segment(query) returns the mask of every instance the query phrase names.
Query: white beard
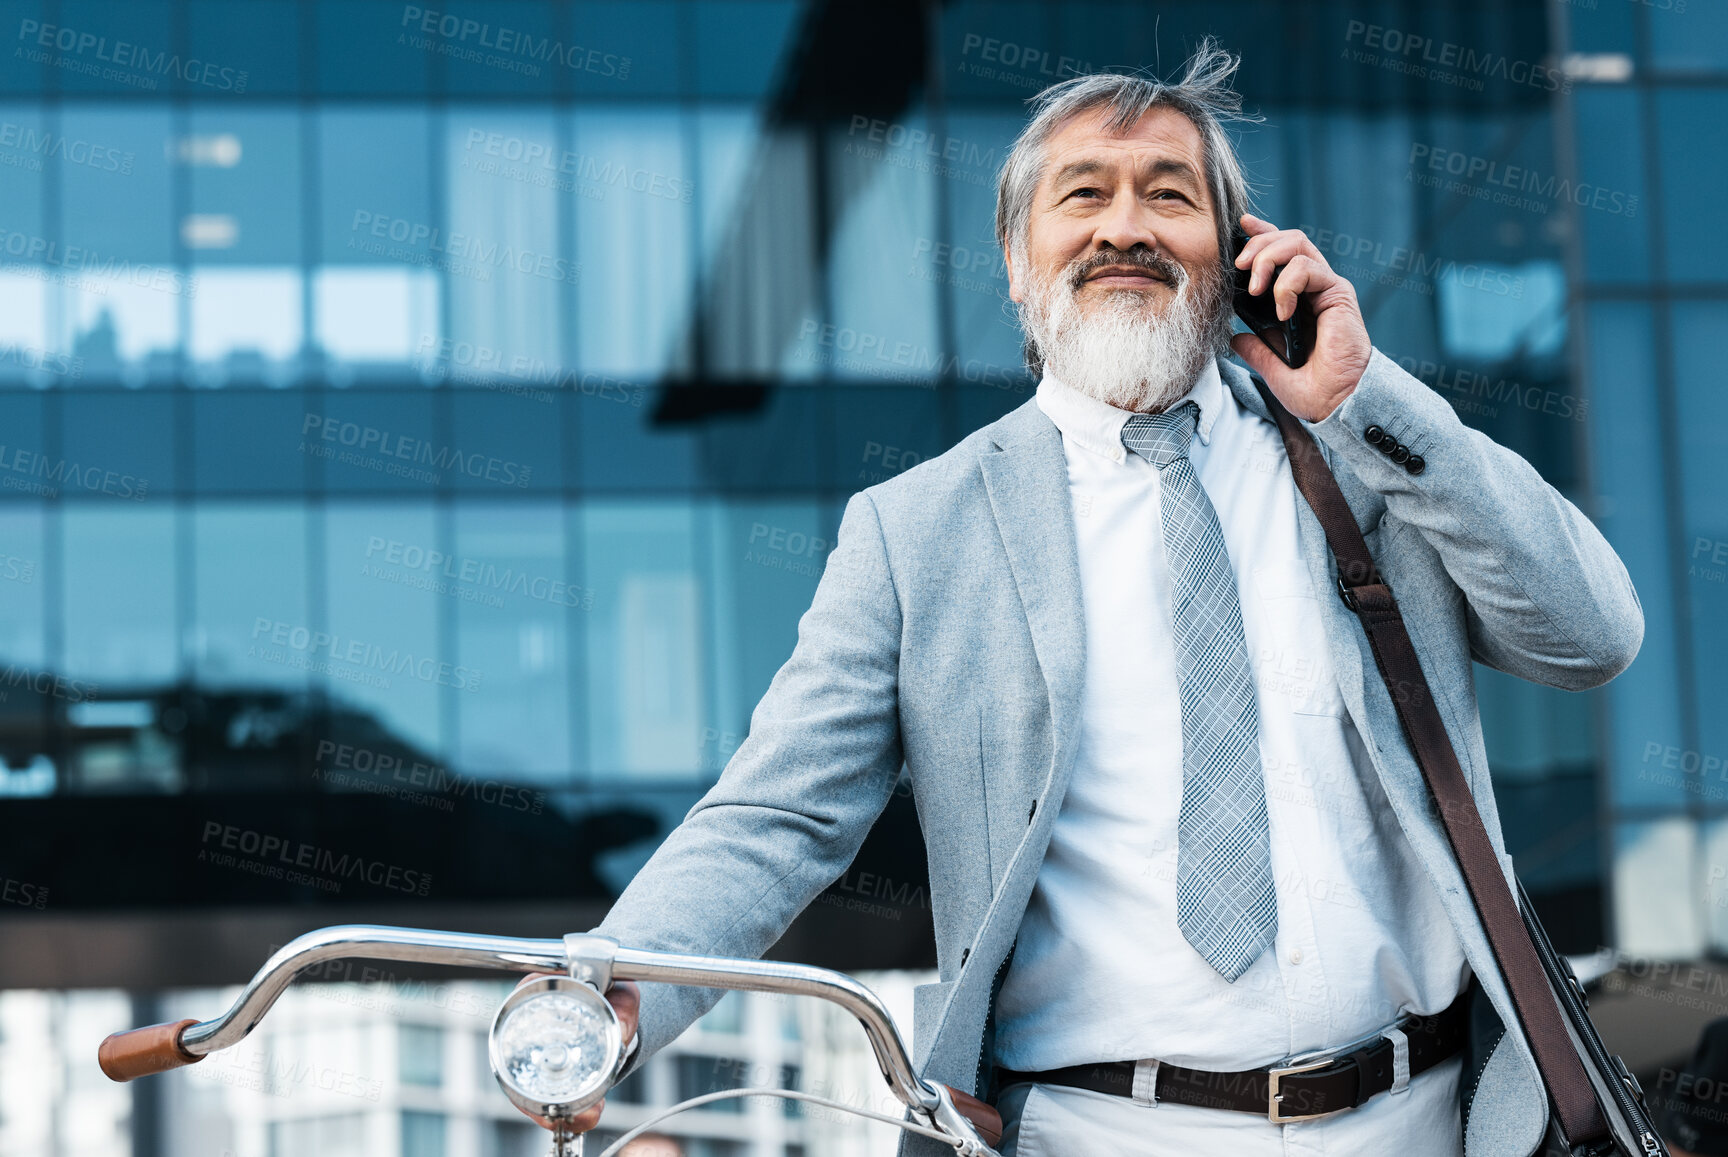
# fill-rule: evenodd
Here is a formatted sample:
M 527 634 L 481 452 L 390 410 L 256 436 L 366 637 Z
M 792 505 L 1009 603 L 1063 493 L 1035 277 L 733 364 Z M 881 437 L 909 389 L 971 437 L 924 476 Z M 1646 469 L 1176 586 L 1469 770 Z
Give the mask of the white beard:
M 1041 354 L 1046 370 L 1062 383 L 1107 404 L 1136 413 L 1159 413 L 1188 392 L 1209 358 L 1228 349 L 1229 313 L 1221 308 L 1222 274 L 1201 292 L 1196 292 L 1195 281 L 1180 264 L 1169 260 L 1167 268 L 1177 273 L 1177 291 L 1160 312 L 1155 310 L 1149 293 L 1133 290 L 1107 290 L 1087 308 L 1081 307 L 1073 276 L 1087 259 L 1081 258 L 1050 278 L 1033 278 L 1019 310 L 1021 323 Z

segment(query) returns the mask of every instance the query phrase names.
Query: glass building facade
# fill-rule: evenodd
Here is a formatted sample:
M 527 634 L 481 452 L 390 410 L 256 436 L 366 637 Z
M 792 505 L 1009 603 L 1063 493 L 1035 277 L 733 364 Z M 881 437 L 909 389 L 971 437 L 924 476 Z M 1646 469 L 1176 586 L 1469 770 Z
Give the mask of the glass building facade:
M 220 984 L 251 968 L 273 936 L 365 912 L 402 923 L 567 930 L 597 915 L 734 752 L 811 599 L 848 495 L 913 467 L 1032 396 L 990 227 L 996 171 L 1035 91 L 1060 77 L 1113 68 L 1171 69 L 1208 32 L 1245 57 L 1238 85 L 1262 120 L 1237 134 L 1264 218 L 1304 228 L 1358 290 L 1374 343 L 1448 399 L 1464 421 L 1520 452 L 1605 529 L 1633 572 L 1648 620 L 1643 654 L 1607 691 L 1571 696 L 1480 669 L 1478 687 L 1510 849 L 1562 947 L 1697 957 L 1728 945 L 1727 503 L 1728 415 L 1708 359 L 1728 329 L 1724 243 L 1709 193 L 1728 179 L 1728 16 L 1697 0 L 1488 3 L 824 3 L 809 1 L 0 0 L 0 380 L 0 874 L 6 882 L 0 984 Z M 931 958 L 919 831 L 902 791 L 850 874 L 802 921 L 787 950 L 844 967 L 919 967 Z M 117 935 L 155 943 L 134 972 L 29 946 L 107 943 Z M 220 944 L 197 930 L 215 912 L 241 930 Z M 892 909 L 894 920 L 858 918 L 852 900 Z

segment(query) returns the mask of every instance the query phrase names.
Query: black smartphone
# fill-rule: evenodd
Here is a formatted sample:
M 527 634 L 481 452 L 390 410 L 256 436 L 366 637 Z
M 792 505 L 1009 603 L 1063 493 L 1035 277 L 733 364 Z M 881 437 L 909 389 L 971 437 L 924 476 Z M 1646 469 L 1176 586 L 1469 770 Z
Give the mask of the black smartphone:
M 1316 316 L 1306 295 L 1298 295 L 1296 308 L 1289 320 L 1279 320 L 1270 288 L 1285 266 L 1277 266 L 1264 292 L 1256 295 L 1248 292 L 1252 269 L 1231 269 L 1234 274 L 1233 306 L 1237 315 L 1285 364 L 1293 368 L 1303 365 L 1315 347 L 1317 332 Z M 1233 238 L 1232 261 L 1240 254 L 1248 239 L 1246 232 L 1237 230 Z

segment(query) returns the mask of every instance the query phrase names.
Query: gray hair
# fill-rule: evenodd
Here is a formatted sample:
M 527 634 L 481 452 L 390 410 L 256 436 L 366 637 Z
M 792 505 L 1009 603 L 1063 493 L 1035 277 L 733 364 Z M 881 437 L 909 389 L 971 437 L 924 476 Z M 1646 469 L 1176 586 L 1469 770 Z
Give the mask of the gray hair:
M 995 228 L 1002 251 L 1025 270 L 1025 250 L 1033 196 L 1045 170 L 1047 140 L 1073 116 L 1097 109 L 1106 110 L 1106 128 L 1113 133 L 1127 132 L 1151 109 L 1168 106 L 1185 115 L 1199 131 L 1206 179 L 1216 218 L 1221 265 L 1231 267 L 1230 241 L 1241 215 L 1251 208 L 1251 192 L 1225 125 L 1230 122 L 1257 122 L 1264 118 L 1242 114 L 1241 97 L 1229 85 L 1240 61 L 1207 36 L 1189 59 L 1180 79 L 1171 84 L 1140 74 L 1099 73 L 1075 77 L 1049 86 L 1030 99 L 1033 117 L 1015 140 L 999 176 Z

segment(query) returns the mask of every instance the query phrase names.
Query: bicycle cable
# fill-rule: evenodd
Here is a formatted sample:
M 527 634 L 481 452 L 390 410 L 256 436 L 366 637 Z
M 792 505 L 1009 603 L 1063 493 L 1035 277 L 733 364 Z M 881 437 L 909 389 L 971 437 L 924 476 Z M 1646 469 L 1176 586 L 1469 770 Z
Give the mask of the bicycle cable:
M 688 1109 L 719 1100 L 757 1095 L 772 1096 L 808 1102 L 875 1120 L 952 1145 L 955 1139 L 931 1128 L 817 1095 L 794 1090 L 760 1087 L 716 1091 L 688 1099 L 665 1110 L 624 1134 L 602 1152 L 598 1157 L 616 1157 L 623 1146 L 667 1119 Z

